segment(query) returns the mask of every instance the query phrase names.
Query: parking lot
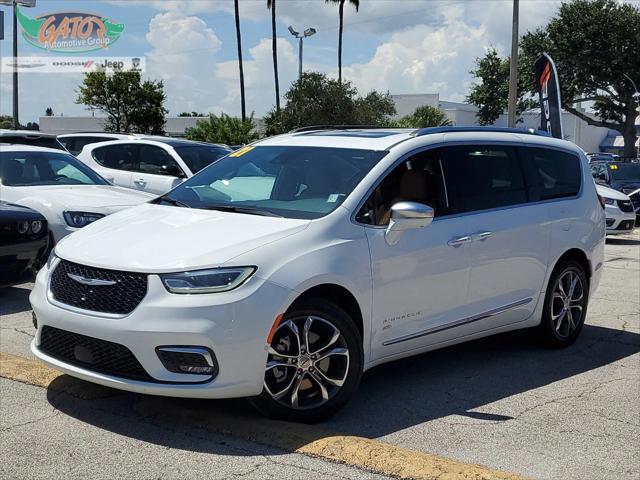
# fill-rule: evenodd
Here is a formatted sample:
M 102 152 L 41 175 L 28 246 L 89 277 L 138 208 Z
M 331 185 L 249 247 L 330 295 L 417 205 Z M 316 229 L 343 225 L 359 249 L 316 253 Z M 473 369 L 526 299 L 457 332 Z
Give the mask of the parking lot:
M 243 401 L 194 401 L 158 398 L 119 392 L 58 375 L 34 362 L 28 347 L 34 333 L 28 301 L 30 283 L 0 291 L 0 426 L 0 478 L 381 478 L 394 477 L 447 478 L 636 479 L 640 477 L 640 375 L 640 232 L 634 234 L 607 240 L 604 277 L 596 296 L 591 299 L 586 325 L 577 344 L 565 350 L 550 350 L 537 345 L 529 331 L 512 333 L 438 351 L 375 368 L 366 375 L 354 400 L 334 418 L 320 425 L 303 426 L 261 419 Z

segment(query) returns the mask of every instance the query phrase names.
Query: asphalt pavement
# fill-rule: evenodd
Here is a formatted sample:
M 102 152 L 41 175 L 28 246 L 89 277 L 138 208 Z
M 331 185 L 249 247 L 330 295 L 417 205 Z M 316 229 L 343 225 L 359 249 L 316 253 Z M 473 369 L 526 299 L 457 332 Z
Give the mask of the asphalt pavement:
M 384 365 L 367 373 L 355 398 L 336 417 L 320 425 L 303 427 L 264 421 L 243 401 L 198 401 L 150 397 L 114 391 L 61 376 L 42 385 L 5 372 L 0 379 L 0 478 L 184 478 L 349 478 L 366 479 L 409 475 L 393 463 L 399 454 L 417 463 L 437 461 L 467 462 L 529 478 L 639 480 L 640 473 L 640 233 L 608 240 L 602 284 L 590 303 L 586 325 L 578 342 L 568 349 L 556 350 L 540 347 L 529 330 L 484 339 Z M 0 291 L 0 352 L 33 361 L 28 346 L 34 333 L 28 301 L 31 283 Z M 416 465 L 416 475 L 425 478 L 458 478 L 439 467 L 425 471 L 426 465 Z M 473 471 L 463 478 L 499 478 Z

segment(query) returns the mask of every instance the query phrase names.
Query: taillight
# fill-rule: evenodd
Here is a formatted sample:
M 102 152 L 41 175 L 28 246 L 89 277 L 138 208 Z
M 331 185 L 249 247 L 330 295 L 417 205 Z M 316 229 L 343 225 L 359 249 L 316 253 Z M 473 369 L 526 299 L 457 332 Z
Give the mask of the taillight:
M 605 209 L 605 198 L 602 196 L 598 194 L 598 198 L 602 208 Z

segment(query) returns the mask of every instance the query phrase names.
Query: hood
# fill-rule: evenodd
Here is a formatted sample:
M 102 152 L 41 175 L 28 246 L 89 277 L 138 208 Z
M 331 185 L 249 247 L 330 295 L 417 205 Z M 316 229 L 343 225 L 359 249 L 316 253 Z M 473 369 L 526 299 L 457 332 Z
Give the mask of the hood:
M 66 210 L 72 210 L 109 213 L 119 210 L 125 207 L 135 206 L 155 198 L 155 196 L 147 193 L 110 185 L 74 185 L 72 186 L 41 186 L 15 187 L 24 198 L 39 198 L 46 199 L 48 203 L 54 203 L 60 205 Z
M 600 185 L 596 185 L 597 191 L 598 194 L 603 197 L 612 199 L 617 200 L 629 200 L 629 197 L 623 193 L 611 188 Z
M 207 268 L 219 266 L 246 252 L 302 231 L 310 224 L 310 220 L 301 220 L 202 210 L 147 204 L 125 210 L 98 221 L 67 237 L 56 246 L 56 254 L 69 261 L 99 268 L 150 273 L 157 273 Z

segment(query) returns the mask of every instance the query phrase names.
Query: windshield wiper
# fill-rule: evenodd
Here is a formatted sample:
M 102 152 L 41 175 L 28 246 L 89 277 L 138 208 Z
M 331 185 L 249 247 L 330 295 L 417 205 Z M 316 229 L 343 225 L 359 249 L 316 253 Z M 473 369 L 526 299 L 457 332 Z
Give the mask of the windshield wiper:
M 174 199 L 170 197 L 162 196 L 161 196 L 151 202 L 156 203 L 160 201 L 168 203 L 175 206 L 187 208 L 192 208 L 191 206 L 178 200 Z
M 273 217 L 277 217 L 282 218 L 282 216 L 267 210 L 264 210 L 251 207 L 247 207 L 227 205 L 209 205 L 211 206 L 201 207 L 206 210 L 216 210 L 228 212 L 248 214 L 264 216 Z

